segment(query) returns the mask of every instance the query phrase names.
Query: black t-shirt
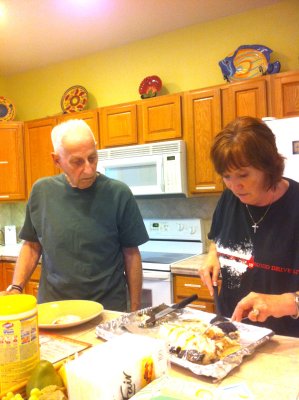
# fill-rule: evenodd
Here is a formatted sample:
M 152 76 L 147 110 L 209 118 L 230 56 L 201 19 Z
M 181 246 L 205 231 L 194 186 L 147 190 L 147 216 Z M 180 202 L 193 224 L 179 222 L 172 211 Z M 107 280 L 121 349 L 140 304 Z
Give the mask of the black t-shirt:
M 225 190 L 218 203 L 214 214 L 209 238 L 215 242 L 221 267 L 222 285 L 220 296 L 223 315 L 231 316 L 238 301 L 252 291 L 269 294 L 281 294 L 287 292 L 294 292 L 299 290 L 299 183 L 289 179 L 289 187 L 286 193 L 278 200 L 272 204 L 264 218 L 254 234 L 253 223 L 246 207 L 230 190 Z M 299 321 L 289 317 L 277 318 L 269 317 L 265 323 L 257 325 L 265 326 L 271 329 L 277 334 L 299 337 Z M 259 221 L 269 206 L 264 207 L 248 206 L 254 221 Z

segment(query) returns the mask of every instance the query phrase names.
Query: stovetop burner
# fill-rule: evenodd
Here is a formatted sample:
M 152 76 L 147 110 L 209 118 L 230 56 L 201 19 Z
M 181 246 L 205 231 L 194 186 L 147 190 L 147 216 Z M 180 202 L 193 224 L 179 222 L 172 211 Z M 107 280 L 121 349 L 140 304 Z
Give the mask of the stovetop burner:
M 195 254 L 177 253 L 176 254 L 170 253 L 165 253 L 145 252 L 141 252 L 141 258 L 143 263 L 153 263 L 166 264 L 170 264 L 193 256 Z

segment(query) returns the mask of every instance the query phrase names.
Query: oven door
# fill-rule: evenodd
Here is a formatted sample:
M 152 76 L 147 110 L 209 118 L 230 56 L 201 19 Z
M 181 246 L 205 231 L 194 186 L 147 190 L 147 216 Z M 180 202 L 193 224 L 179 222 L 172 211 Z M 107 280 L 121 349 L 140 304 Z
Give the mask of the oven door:
M 171 272 L 167 271 L 147 270 L 143 269 L 143 277 L 142 300 L 142 308 L 153 307 L 158 306 L 163 303 L 169 305 L 173 303 L 172 282 L 172 276 Z

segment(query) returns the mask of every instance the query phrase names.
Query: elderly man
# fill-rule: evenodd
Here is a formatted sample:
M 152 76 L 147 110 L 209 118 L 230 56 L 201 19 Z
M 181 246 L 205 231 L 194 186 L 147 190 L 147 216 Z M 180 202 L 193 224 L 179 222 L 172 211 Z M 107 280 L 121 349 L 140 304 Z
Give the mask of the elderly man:
M 52 156 L 54 163 L 64 172 L 59 175 L 40 179 L 34 185 L 27 205 L 25 221 L 19 235 L 24 241 L 17 261 L 12 284 L 4 294 L 20 293 L 42 257 L 42 266 L 38 297 L 38 303 L 68 299 L 85 299 L 100 302 L 107 309 L 122 311 L 127 311 L 127 293 L 129 293 L 130 310 L 135 311 L 141 307 L 142 273 L 141 259 L 138 246 L 147 241 L 148 237 L 138 206 L 130 190 L 125 184 L 100 174 L 96 170 L 98 160 L 95 139 L 88 125 L 83 120 L 70 120 L 55 127 L 51 133 L 54 150 Z

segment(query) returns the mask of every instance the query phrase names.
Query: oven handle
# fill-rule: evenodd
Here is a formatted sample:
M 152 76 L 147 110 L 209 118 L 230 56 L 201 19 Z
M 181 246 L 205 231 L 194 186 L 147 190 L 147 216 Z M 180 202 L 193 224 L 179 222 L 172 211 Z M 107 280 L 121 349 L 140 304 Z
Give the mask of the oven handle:
M 157 281 L 170 281 L 171 279 L 171 273 L 169 272 L 162 271 L 157 271 L 143 270 L 143 278 L 148 280 Z

